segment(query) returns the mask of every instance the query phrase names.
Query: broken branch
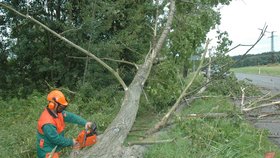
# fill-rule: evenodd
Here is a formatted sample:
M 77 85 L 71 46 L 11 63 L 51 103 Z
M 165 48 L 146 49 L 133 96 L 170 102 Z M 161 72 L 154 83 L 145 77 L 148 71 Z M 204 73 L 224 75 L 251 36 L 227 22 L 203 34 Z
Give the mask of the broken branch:
M 276 101 L 278 102 L 274 102 L 266 104 L 261 105 L 256 107 L 248 108 L 244 108 L 243 111 L 246 112 L 250 111 L 255 109 L 262 108 L 270 106 L 273 106 L 277 104 L 280 104 L 280 101 Z
M 172 114 L 173 114 L 180 104 L 181 101 L 184 97 L 185 96 L 186 92 L 189 88 L 193 82 L 200 71 L 203 62 L 207 51 L 208 50 L 208 46 L 210 42 L 209 38 L 206 43 L 206 44 L 202 59 L 200 62 L 200 64 L 194 75 L 192 79 L 182 92 L 179 97 L 176 101 L 176 102 L 168 112 L 161 120 L 161 121 L 157 123 L 154 127 L 147 131 L 146 134 L 150 135 L 150 134 L 154 133 L 164 126 L 165 126 L 169 119 Z
M 166 139 L 168 140 L 164 140 L 150 141 L 136 141 L 128 142 L 128 145 L 132 146 L 133 145 L 145 145 L 156 144 L 169 143 L 174 142 L 175 139 Z
M 226 117 L 229 115 L 226 113 L 206 113 L 202 114 L 189 114 L 184 117 L 185 118 L 187 119 L 192 118 L 217 118 Z

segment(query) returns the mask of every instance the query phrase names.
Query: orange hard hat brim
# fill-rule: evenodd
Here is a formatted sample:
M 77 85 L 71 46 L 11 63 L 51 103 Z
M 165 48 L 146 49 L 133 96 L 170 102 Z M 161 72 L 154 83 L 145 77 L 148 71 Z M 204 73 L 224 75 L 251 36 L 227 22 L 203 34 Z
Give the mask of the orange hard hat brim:
M 60 98 L 57 100 L 55 101 L 64 106 L 66 106 L 68 105 L 68 103 L 65 98 Z

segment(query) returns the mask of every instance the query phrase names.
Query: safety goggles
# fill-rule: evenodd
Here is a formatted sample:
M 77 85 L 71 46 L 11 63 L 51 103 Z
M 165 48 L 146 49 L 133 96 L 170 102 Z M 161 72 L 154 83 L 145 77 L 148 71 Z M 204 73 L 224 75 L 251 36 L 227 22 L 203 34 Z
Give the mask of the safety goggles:
M 67 108 L 67 106 L 63 105 L 59 103 L 58 102 L 57 111 L 57 112 L 61 112 Z

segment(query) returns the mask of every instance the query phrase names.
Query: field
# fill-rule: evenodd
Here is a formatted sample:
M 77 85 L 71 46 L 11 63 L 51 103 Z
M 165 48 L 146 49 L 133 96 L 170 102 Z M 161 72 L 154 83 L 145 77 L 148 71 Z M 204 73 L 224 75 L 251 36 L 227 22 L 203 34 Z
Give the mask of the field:
M 239 73 L 245 73 L 254 74 L 265 75 L 276 76 L 280 76 L 280 65 L 278 64 L 276 65 L 268 65 L 256 66 L 246 67 L 236 68 L 232 68 L 231 71 Z

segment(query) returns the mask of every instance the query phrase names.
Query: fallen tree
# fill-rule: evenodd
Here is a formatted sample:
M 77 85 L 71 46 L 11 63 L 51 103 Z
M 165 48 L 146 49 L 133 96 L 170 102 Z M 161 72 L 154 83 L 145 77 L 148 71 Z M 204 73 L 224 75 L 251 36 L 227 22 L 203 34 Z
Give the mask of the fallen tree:
M 157 20 L 155 20 L 154 36 L 153 43 L 149 52 L 143 64 L 137 66 L 137 72 L 133 80 L 129 86 L 124 83 L 119 74 L 99 58 L 90 52 L 80 47 L 69 40 L 58 34 L 43 24 L 31 17 L 27 15 L 22 14 L 2 3 L 0 3 L 0 6 L 11 10 L 19 15 L 32 21 L 41 26 L 46 30 L 50 32 L 57 37 L 95 60 L 104 67 L 115 76 L 124 89 L 125 93 L 122 104 L 121 103 L 121 108 L 117 116 L 107 128 L 98 142 L 94 147 L 85 152 L 80 156 L 85 157 L 118 157 L 122 148 L 122 145 L 132 127 L 135 120 L 139 105 L 140 96 L 141 96 L 144 85 L 150 73 L 152 67 L 158 57 L 158 55 L 170 30 L 174 15 L 175 7 L 175 0 L 170 0 L 169 9 L 169 14 L 163 30 L 160 37 L 156 40 L 157 34 Z M 190 85 L 190 83 L 184 91 L 183 90 L 182 96 L 177 100 L 179 100 L 178 104 L 184 96 Z M 177 107 L 175 107 L 170 114 L 174 112 Z M 166 124 L 165 119 L 163 124 Z
M 168 17 L 166 25 L 161 35 L 156 44 L 149 53 L 145 61 L 139 68 L 132 82 L 129 86 L 125 94 L 119 113 L 109 126 L 108 126 L 99 142 L 92 148 L 88 151 L 83 154 L 83 157 L 93 157 L 91 156 L 108 158 L 109 157 L 116 157 L 119 153 L 121 149 L 122 145 L 128 134 L 135 120 L 139 105 L 139 101 L 142 91 L 144 85 L 150 73 L 153 64 L 155 59 L 160 51 L 165 40 L 170 30 L 175 11 L 175 0 L 170 0 L 170 8 Z
M 15 10 L 4 3 L 0 3 L 0 6 L 10 10 L 23 17 L 29 19 L 39 25 L 59 38 L 97 61 L 102 65 L 108 69 L 118 80 L 121 84 L 125 91 L 125 93 L 121 107 L 120 111 L 115 118 L 107 128 L 104 132 L 98 143 L 89 150 L 83 153 L 80 157 L 103 157 L 105 158 L 118 156 L 121 149 L 122 145 L 128 134 L 135 120 L 139 105 L 139 101 L 142 91 L 144 85 L 150 73 L 153 64 L 160 51 L 169 32 L 171 27 L 175 11 L 175 0 L 170 0 L 169 9 L 169 13 L 166 24 L 162 33 L 159 39 L 155 43 L 149 53 L 148 53 L 144 62 L 139 68 L 131 84 L 127 87 L 123 81 L 115 71 L 106 64 L 100 59 L 88 51 L 80 47 L 57 33 L 30 16 L 21 14 Z M 154 33 L 156 36 L 156 27 Z

